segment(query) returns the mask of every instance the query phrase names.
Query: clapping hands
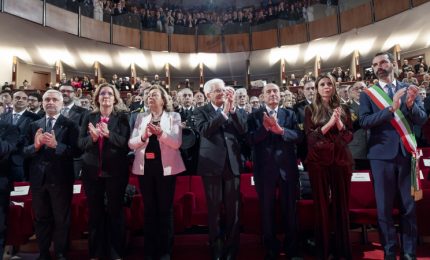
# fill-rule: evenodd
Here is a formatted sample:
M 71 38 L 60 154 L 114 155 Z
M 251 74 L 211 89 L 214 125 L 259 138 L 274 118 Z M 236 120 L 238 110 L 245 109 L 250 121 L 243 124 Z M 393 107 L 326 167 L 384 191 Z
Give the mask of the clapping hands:
M 265 113 L 264 111 L 263 120 L 263 125 L 266 129 L 267 130 L 279 135 L 282 135 L 284 131 L 284 129 L 279 125 L 276 117 L 275 114 L 271 116 L 267 115 L 266 111 Z
M 104 122 L 97 123 L 95 127 L 91 122 L 88 125 L 88 130 L 93 142 L 96 142 L 99 138 L 100 137 L 104 137 L 109 138 L 109 131 L 106 123 Z
M 51 130 L 51 132 L 43 132 L 43 128 L 39 128 L 36 133 L 34 139 L 34 145 L 36 150 L 38 150 L 44 145 L 48 146 L 47 147 L 55 149 L 57 145 L 57 143 L 54 130 Z

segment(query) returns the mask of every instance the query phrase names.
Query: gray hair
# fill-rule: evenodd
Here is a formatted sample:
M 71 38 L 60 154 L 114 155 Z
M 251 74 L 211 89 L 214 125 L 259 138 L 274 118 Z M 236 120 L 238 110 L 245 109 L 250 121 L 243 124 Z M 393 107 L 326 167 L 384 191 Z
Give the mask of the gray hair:
M 211 92 L 212 92 L 213 86 L 219 84 L 223 86 L 225 86 L 225 84 L 223 80 L 216 78 L 214 79 L 212 79 L 208 81 L 204 84 L 204 94 L 206 95 Z
M 265 92 L 266 87 L 269 86 L 273 86 L 277 87 L 280 92 L 280 89 L 278 85 L 274 83 L 269 83 L 265 85 L 262 90 L 262 94 L 266 93 Z
M 58 100 L 62 102 L 63 102 L 63 97 L 61 92 L 57 90 L 53 89 L 50 89 L 48 90 L 43 94 L 42 99 L 44 100 L 47 94 L 52 93 L 57 95 L 58 96 Z
M 236 90 L 235 93 L 236 94 L 242 94 L 247 95 L 247 90 L 244 88 L 240 88 Z

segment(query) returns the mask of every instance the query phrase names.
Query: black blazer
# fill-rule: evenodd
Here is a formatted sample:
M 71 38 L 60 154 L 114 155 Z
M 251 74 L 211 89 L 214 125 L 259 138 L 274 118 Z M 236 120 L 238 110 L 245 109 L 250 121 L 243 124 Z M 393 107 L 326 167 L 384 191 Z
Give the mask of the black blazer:
M 24 159 L 22 155 L 22 151 L 28 131 L 31 123 L 35 121 L 40 119 L 40 116 L 29 111 L 25 111 L 22 115 L 18 120 L 16 125 L 18 129 L 18 133 L 19 135 L 18 140 L 15 151 L 11 154 L 10 159 L 10 163 L 17 166 L 23 165 Z M 12 112 L 8 112 L 1 115 L 0 120 L 12 124 L 13 120 L 13 116 Z
M 10 154 L 14 151 L 17 145 L 19 136 L 19 132 L 17 127 L 4 121 L 0 120 L 0 173 L 0 177 L 4 177 L 8 176 L 9 172 L 9 158 Z M 1 189 L 0 192 L 4 192 Z
M 263 125 L 263 118 L 264 112 L 268 113 L 265 107 L 251 113 L 248 117 L 248 130 L 247 139 L 253 149 L 254 173 L 257 174 L 264 174 L 273 175 L 270 177 L 276 177 L 279 173 L 285 181 L 287 177 L 287 173 L 292 174 L 297 174 L 298 170 L 295 149 L 296 143 L 300 141 L 302 137 L 302 131 L 299 130 L 295 113 L 292 109 L 278 108 L 277 116 L 278 123 L 284 130 L 284 135 L 279 135 L 275 134 L 265 129 Z M 276 168 L 272 165 L 267 168 L 276 169 L 280 170 L 272 173 L 266 172 L 267 164 L 275 164 Z
M 46 127 L 46 117 L 45 117 L 34 122 L 30 125 L 27 137 L 27 144 L 24 148 L 24 155 L 30 158 L 30 167 L 29 171 L 30 177 L 30 184 L 33 186 L 41 186 L 45 183 L 58 184 L 73 184 L 74 178 L 73 157 L 78 157 L 80 153 L 77 145 L 77 141 L 79 133 L 79 129 L 75 123 L 64 116 L 60 115 L 55 123 L 53 130 L 54 130 L 58 146 L 54 149 L 43 146 L 36 152 L 34 145 L 34 136 L 38 129 L 41 128 L 45 131 Z
M 90 111 L 86 109 L 76 105 L 73 105 L 71 109 L 69 110 L 69 114 L 68 118 L 74 122 L 80 127 L 82 126 L 82 123 L 84 118 Z
M 109 139 L 104 138 L 103 145 L 103 149 L 101 152 L 102 160 L 99 159 L 100 154 L 99 147 L 99 143 L 93 141 L 88 131 L 88 124 L 91 122 L 95 127 L 100 121 L 101 116 L 100 112 L 92 112 L 85 117 L 81 127 L 78 141 L 80 149 L 84 150 L 82 173 L 83 178 L 97 178 L 100 163 L 101 163 L 102 173 L 102 177 L 128 176 L 128 164 L 127 155 L 129 151 L 128 142 L 130 135 L 130 129 L 128 115 L 124 113 L 117 113 L 113 112 L 109 118 L 108 127 L 110 134 Z
M 240 146 L 238 140 L 239 137 L 246 132 L 246 123 L 242 116 L 238 116 L 239 111 L 230 115 L 228 119 L 225 119 L 223 115 L 215 111 L 211 103 L 195 109 L 194 112 L 196 128 L 200 135 L 200 147 L 197 174 L 205 176 L 209 176 L 222 175 L 224 170 L 225 160 L 228 157 L 231 169 L 234 175 L 240 175 Z

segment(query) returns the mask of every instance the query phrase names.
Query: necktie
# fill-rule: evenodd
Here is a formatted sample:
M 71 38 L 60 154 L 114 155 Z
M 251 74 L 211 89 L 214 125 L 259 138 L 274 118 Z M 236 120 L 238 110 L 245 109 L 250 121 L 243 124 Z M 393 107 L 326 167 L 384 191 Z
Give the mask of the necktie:
M 220 109 L 219 107 L 217 110 L 217 114 L 218 112 L 220 114 L 222 111 L 221 107 Z
M 392 89 L 392 85 L 391 84 L 387 84 L 386 86 L 387 90 L 387 93 L 390 98 L 393 99 L 394 93 Z
M 51 131 L 53 127 L 53 125 L 54 117 L 49 117 L 47 122 L 46 131 L 47 132 L 51 132 Z
M 276 111 L 275 110 L 271 110 L 269 113 L 270 116 L 272 116 L 276 114 Z
M 13 125 L 16 125 L 20 117 L 20 114 L 16 113 L 14 114 L 13 115 L 13 122 L 12 120 Z
M 66 117 L 69 117 L 69 110 L 71 110 L 67 107 L 64 107 L 62 110 L 61 114 Z
M 12 112 L 13 108 L 9 106 L 7 107 L 6 108 L 6 112 Z

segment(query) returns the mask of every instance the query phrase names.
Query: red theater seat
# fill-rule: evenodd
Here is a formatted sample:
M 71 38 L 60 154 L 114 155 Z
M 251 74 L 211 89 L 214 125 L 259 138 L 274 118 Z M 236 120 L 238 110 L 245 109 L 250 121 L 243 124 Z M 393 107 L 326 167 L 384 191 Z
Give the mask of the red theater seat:
M 244 233 L 257 234 L 261 234 L 261 222 L 260 209 L 257 192 L 256 193 L 255 185 L 253 182 L 253 173 L 245 173 L 241 175 L 241 187 L 240 187 L 242 199 L 242 210 L 241 215 L 242 213 L 241 219 Z
M 25 190 L 28 188 L 28 192 L 22 192 L 18 194 L 12 191 L 10 200 L 11 202 L 8 214 L 8 218 L 7 221 L 8 225 L 7 227 L 6 244 L 11 245 L 17 246 L 26 243 L 28 239 L 33 233 L 33 222 L 32 218 L 31 197 L 31 193 L 28 182 L 15 182 L 13 187 L 18 187 Z M 17 188 L 15 188 L 16 192 Z
M 191 176 L 190 193 L 189 192 L 191 207 L 192 211 L 190 220 L 189 225 L 205 226 L 209 225 L 208 224 L 208 212 L 204 188 L 201 176 Z

